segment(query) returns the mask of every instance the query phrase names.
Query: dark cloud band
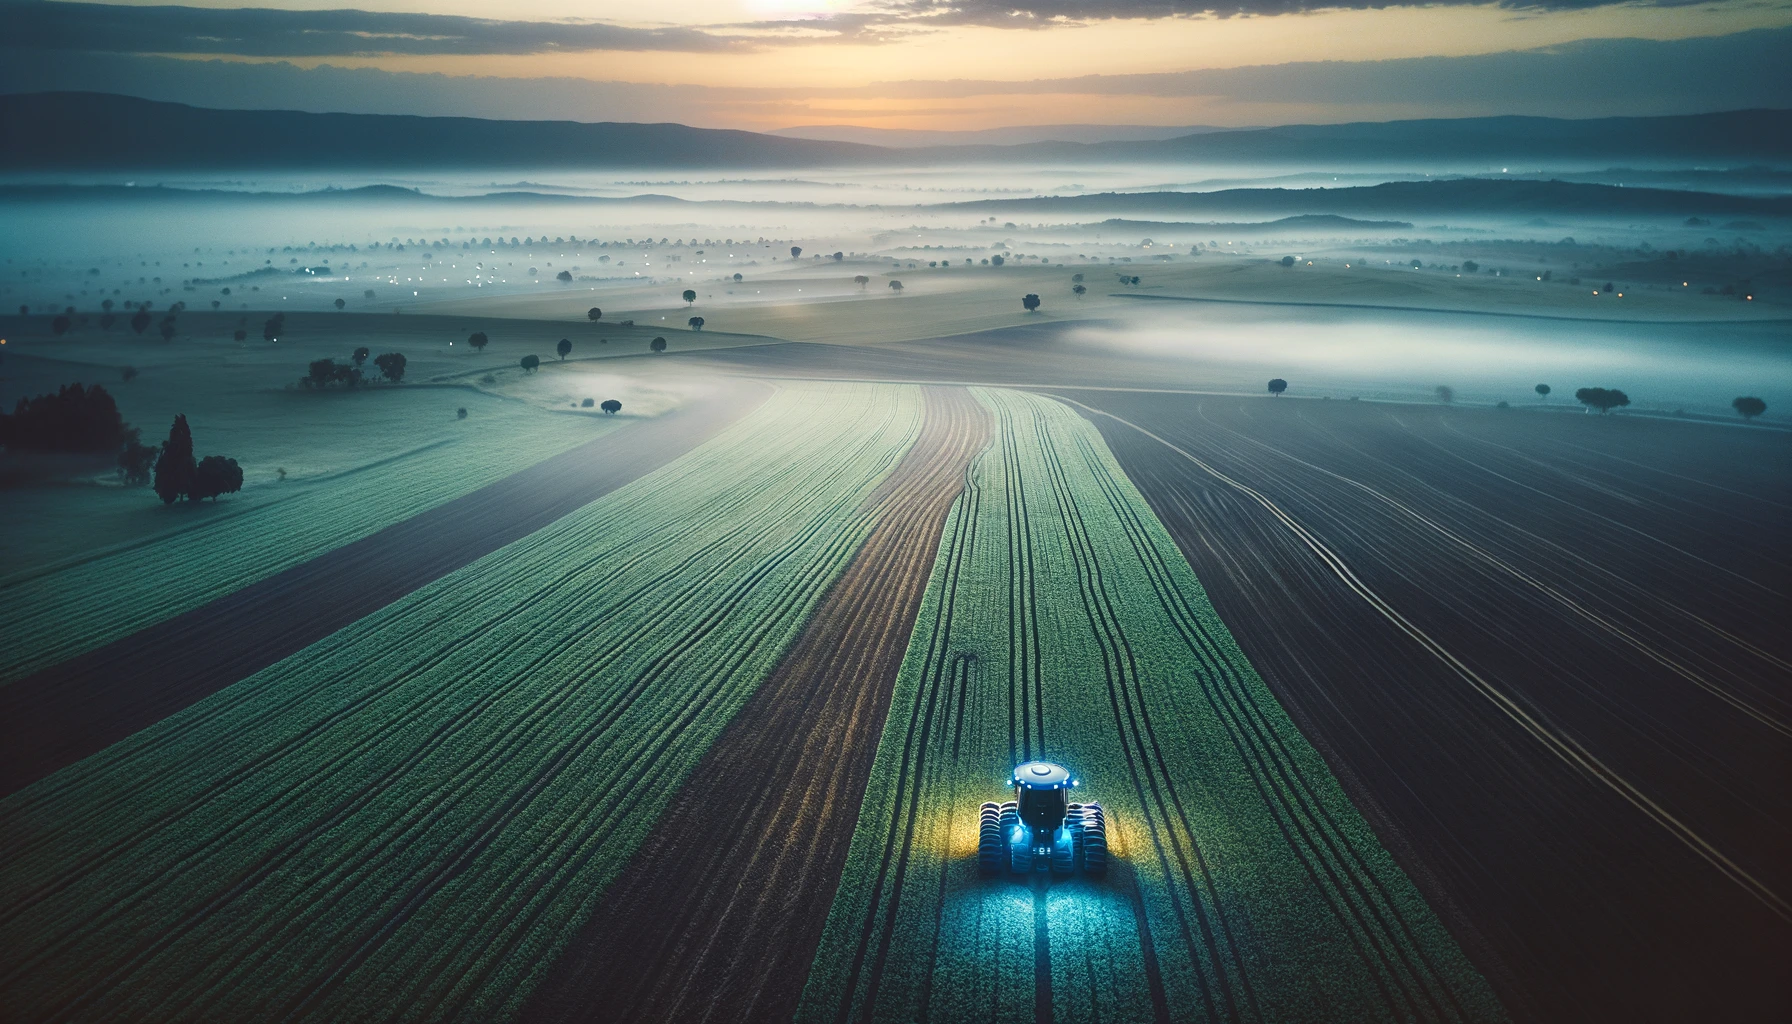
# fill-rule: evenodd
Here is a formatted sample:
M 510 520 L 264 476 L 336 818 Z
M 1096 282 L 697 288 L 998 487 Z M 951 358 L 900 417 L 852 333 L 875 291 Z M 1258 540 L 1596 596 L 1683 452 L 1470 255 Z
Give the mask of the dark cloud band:
M 22 49 L 126 53 L 226 54 L 253 57 L 316 57 L 391 54 L 414 55 L 524 54 L 604 50 L 705 52 L 737 48 L 742 42 L 692 29 L 640 29 L 589 23 L 506 21 L 449 16 L 352 10 L 300 11 L 249 8 L 223 9 L 171 6 L 147 7 L 17 0 L 0 4 L 0 17 L 8 44 Z

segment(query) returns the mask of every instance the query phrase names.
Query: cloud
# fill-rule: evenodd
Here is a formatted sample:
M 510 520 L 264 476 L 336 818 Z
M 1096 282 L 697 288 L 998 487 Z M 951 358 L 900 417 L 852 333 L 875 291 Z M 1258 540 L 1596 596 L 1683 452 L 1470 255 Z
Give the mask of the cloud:
M 1578 10 L 1621 4 L 1661 7 L 1697 6 L 1709 0 L 886 0 L 873 8 L 886 20 L 929 23 L 943 26 L 970 24 L 999 27 L 1032 28 L 1110 20 L 1139 20 L 1180 17 L 1270 16 L 1332 10 L 1367 10 L 1406 6 L 1478 6 L 1493 2 L 1512 10 Z
M 128 53 L 214 54 L 254 57 L 318 57 L 392 54 L 415 55 L 531 54 L 604 50 L 705 52 L 749 47 L 748 41 L 689 28 L 641 29 L 594 23 L 489 20 L 455 16 L 351 10 L 306 11 L 246 8 L 145 7 L 29 0 L 0 1 L 0 23 L 6 26 L 6 44 L 29 50 Z
M 1625 39 L 1584 41 L 1553 47 L 1466 57 L 1433 57 L 1357 62 L 1312 62 L 1171 73 L 1000 81 L 897 81 L 858 86 L 788 88 L 637 84 L 566 78 L 517 79 L 383 71 L 126 55 L 97 55 L 73 62 L 52 51 L 0 50 L 0 91 L 84 90 L 122 93 L 203 106 L 538 119 L 672 121 L 708 127 L 781 127 L 849 113 L 849 101 L 880 103 L 907 113 L 926 109 L 975 127 L 988 123 L 989 97 L 1018 97 L 1023 110 L 1037 110 L 1046 96 L 1094 97 L 1114 121 L 1144 116 L 1152 123 L 1251 124 L 1464 116 L 1509 113 L 1572 117 L 1684 113 L 1757 107 L 1792 108 L 1792 27 L 1671 41 Z

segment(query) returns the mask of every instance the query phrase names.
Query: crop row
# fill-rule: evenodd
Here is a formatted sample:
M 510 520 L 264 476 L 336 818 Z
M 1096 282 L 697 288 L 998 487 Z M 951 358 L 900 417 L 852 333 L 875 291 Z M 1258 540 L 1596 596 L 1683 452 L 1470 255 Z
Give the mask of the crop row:
M 515 1012 L 721 729 L 766 675 L 871 526 L 864 502 L 910 447 L 921 423 L 917 388 L 843 385 L 787 388 L 756 413 L 682 459 L 443 579 L 168 720 L 0 802 L 0 945 L 12 953 L 0 971 L 0 1003 L 28 1018 L 490 1018 Z
M 805 1021 L 961 1019 L 1031 1020 L 1046 1012 L 1059 1020 L 1495 1020 L 1505 1016 L 1492 994 L 1239 651 L 1181 555 L 1089 424 L 1057 402 L 1017 391 L 980 391 L 996 417 L 998 438 L 978 462 L 950 522 L 898 684 L 842 882 L 798 1017 Z M 976 871 L 977 807 L 1000 794 L 1013 764 L 1030 757 L 1062 761 L 1083 781 L 1079 794 L 1107 808 L 1117 862 L 1105 879 L 985 878 Z
M 491 404 L 482 419 L 450 434 L 412 430 L 415 448 L 369 458 L 359 466 L 313 479 L 251 488 L 213 507 L 158 508 L 153 495 L 144 491 L 142 514 L 186 523 L 168 531 L 0 579 L 0 686 L 167 619 L 486 485 L 617 427 L 618 420 L 545 415 L 537 410 Z M 400 434 L 404 428 L 381 423 L 380 431 Z M 380 399 L 411 398 L 401 393 Z

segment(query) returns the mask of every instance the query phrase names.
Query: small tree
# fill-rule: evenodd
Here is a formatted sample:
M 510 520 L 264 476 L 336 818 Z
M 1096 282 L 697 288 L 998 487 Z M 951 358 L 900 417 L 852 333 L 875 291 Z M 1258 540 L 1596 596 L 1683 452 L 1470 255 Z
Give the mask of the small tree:
M 457 419 L 462 420 L 466 419 L 468 415 L 468 410 L 464 407 L 459 407 L 457 410 Z
M 870 279 L 867 275 L 858 275 L 853 278 L 853 281 L 863 290 L 865 289 Z
M 399 383 L 404 376 L 407 359 L 402 353 L 391 352 L 374 357 L 374 362 L 386 379 L 393 383 Z
M 1085 294 L 1087 290 L 1085 285 L 1079 283 L 1074 285 L 1072 289 L 1073 293 L 1080 299 Z
M 343 310 L 346 306 L 346 300 L 340 297 L 334 300 L 334 307 L 339 311 Z M 214 306 L 218 305 L 214 302 Z
M 1037 294 L 1030 293 L 1023 296 L 1021 300 L 1024 309 L 1029 313 L 1034 312 L 1040 307 L 1041 303 Z
M 1274 396 L 1278 397 L 1287 389 L 1288 385 L 1285 379 L 1277 378 L 1270 380 L 1267 385 L 1267 391 Z
M 1288 255 L 1281 258 L 1279 262 L 1282 267 L 1287 268 L 1293 267 L 1295 260 L 1293 256 Z
M 1766 412 L 1766 403 L 1758 397 L 1745 397 L 1734 398 L 1731 406 L 1747 421 Z
M 601 320 L 602 312 L 599 307 L 591 307 L 587 312 L 588 321 L 596 322 Z
M 894 292 L 899 293 L 903 291 L 903 286 L 901 281 L 897 280 L 890 280 L 888 287 Z
M 563 338 L 557 343 L 556 348 L 557 354 L 563 362 L 572 350 L 572 344 L 569 339 Z
M 1072 278 L 1073 283 L 1080 284 L 1084 281 L 1084 274 L 1079 272 L 1073 275 Z
M 844 253 L 840 251 L 837 251 L 832 254 L 832 259 L 837 262 L 840 262 L 844 260 Z
M 59 337 L 68 333 L 72 327 L 72 321 L 70 317 L 66 315 L 58 315 L 52 321 L 51 326 L 53 334 Z
M 124 366 L 121 371 L 122 380 L 128 383 L 133 380 L 139 375 L 139 371 L 133 366 Z
M 650 343 L 650 351 L 657 353 L 663 353 L 667 347 L 667 340 L 663 337 L 654 337 Z
M 370 348 L 363 346 L 355 349 L 352 354 L 352 359 L 354 366 L 358 368 L 363 366 L 370 356 Z
M 152 319 L 146 308 L 140 308 L 130 319 L 129 324 L 135 333 L 141 335 L 150 326 Z
M 243 481 L 243 472 L 236 460 L 214 455 L 206 457 L 197 464 L 189 494 L 190 500 L 214 499 L 222 494 L 240 491 Z
M 171 341 L 176 333 L 176 324 L 175 317 L 171 314 L 164 317 L 159 326 L 158 330 L 160 335 L 164 341 Z
M 479 331 L 471 334 L 467 340 L 467 344 L 479 352 L 482 352 L 484 347 L 489 343 L 489 339 L 485 332 Z
M 1630 405 L 1629 397 L 1619 389 L 1595 388 L 1580 388 L 1575 393 L 1576 399 L 1591 409 L 1598 409 L 1602 415 L 1608 413 L 1612 409 Z
M 608 399 L 603 402 L 600 407 L 605 414 L 612 415 L 620 411 L 622 407 L 621 403 L 617 400 L 613 399 Z
M 687 322 L 689 327 L 695 331 L 701 331 L 706 321 L 702 316 L 692 316 Z
M 693 289 L 687 289 L 682 292 L 682 298 L 687 302 L 687 306 L 693 304 L 697 294 Z
M 264 322 L 264 340 L 271 342 L 277 341 L 284 328 L 284 314 L 277 314 Z
M 571 283 L 573 279 L 572 275 L 569 271 L 563 270 L 556 275 L 556 280 L 562 283 Z
M 364 299 L 369 300 L 373 300 L 376 296 L 375 290 L 369 289 L 365 289 L 363 295 Z
M 340 378 L 339 368 L 332 358 L 323 358 L 310 362 L 308 369 L 308 373 L 301 383 L 308 387 L 323 388 Z
M 247 333 L 246 329 L 239 327 L 233 331 L 233 339 L 238 342 L 246 341 Z
M 153 488 L 166 505 L 177 501 L 190 490 L 196 466 L 193 454 L 192 435 L 185 416 L 176 414 L 169 436 L 156 461 L 153 476 Z
M 740 283 L 743 279 L 743 274 L 737 272 L 732 275 L 732 280 L 736 283 Z
M 1552 390 L 1549 384 L 1537 384 L 1533 390 L 1540 396 L 1540 400 L 1546 401 Z
M 117 470 L 119 479 L 128 486 L 141 486 L 149 483 L 158 451 L 157 446 L 147 446 L 132 438 L 118 455 Z
M 802 251 L 801 247 L 797 246 L 792 246 L 789 251 L 792 258 L 799 258 Z
M 1454 394 L 1453 388 L 1447 385 L 1439 385 L 1434 388 L 1434 393 L 1439 402 L 1448 405 L 1453 402 Z
M 539 357 L 532 354 L 521 357 L 520 366 L 527 372 L 532 372 L 536 370 L 540 363 Z
M 1476 273 L 1479 269 L 1479 264 L 1472 260 L 1465 260 L 1462 264 L 1462 270 L 1467 273 Z
M 592 408 L 595 404 L 595 400 L 588 397 L 582 400 L 579 407 L 586 408 Z

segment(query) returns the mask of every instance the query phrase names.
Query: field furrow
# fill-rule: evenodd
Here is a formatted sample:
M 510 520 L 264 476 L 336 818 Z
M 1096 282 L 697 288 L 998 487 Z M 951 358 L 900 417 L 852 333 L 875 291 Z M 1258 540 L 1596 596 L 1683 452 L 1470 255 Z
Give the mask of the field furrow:
M 1497 1020 L 1505 1015 L 1487 987 L 1241 654 L 1187 564 L 1090 425 L 1057 401 L 1016 392 L 980 391 L 997 417 L 997 443 L 977 464 L 947 532 L 898 687 L 841 888 L 798 1017 L 807 1021 L 999 1019 L 1014 1020 Z M 982 877 L 976 868 L 977 806 L 1000 795 L 1017 757 L 1064 762 L 1084 782 L 1077 798 L 1103 803 L 1118 858 L 1107 878 Z
M 788 388 L 736 427 L 682 459 L 423 589 L 147 730 L 0 802 L 0 937 L 15 955 L 0 974 L 5 1003 L 36 1019 L 283 1016 L 422 1020 L 513 1015 L 715 738 L 779 659 L 876 518 L 865 502 L 913 444 L 920 422 L 917 388 L 846 386 Z

